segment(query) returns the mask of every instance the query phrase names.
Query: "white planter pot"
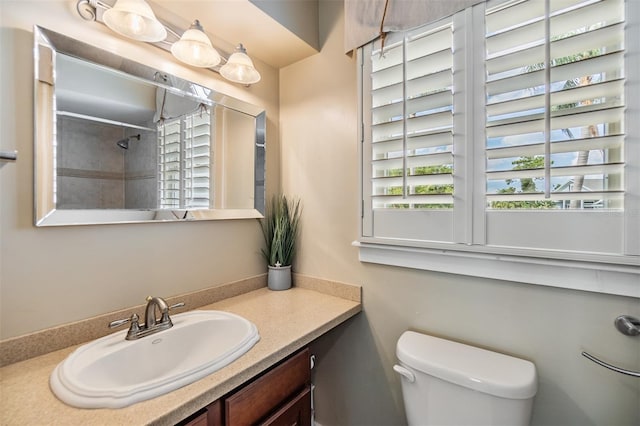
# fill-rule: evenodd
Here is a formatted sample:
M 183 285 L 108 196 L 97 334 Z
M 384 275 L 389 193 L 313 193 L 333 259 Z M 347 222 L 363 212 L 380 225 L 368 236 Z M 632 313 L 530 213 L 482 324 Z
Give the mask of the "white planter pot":
M 279 291 L 280 290 L 286 290 L 291 288 L 291 265 L 287 266 L 268 266 L 268 289 Z

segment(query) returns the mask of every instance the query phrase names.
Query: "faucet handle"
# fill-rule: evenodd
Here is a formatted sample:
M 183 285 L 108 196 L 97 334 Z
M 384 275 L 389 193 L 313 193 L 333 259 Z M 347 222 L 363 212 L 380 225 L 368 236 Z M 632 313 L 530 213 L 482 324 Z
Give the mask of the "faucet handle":
M 130 329 L 134 330 L 139 328 L 139 317 L 136 313 L 132 314 L 130 318 L 125 319 L 115 320 L 109 323 L 108 326 L 110 328 L 114 328 L 118 327 L 127 323 L 131 323 L 131 325 Z
M 178 308 L 185 306 L 185 302 L 180 302 L 167 307 L 167 311 L 162 313 L 161 319 L 160 322 L 163 323 L 167 322 L 171 322 L 168 312 L 169 311 L 173 309 Z
M 168 307 L 169 311 L 170 310 L 178 308 L 186 306 L 184 302 L 180 302 L 175 304 L 174 304 Z

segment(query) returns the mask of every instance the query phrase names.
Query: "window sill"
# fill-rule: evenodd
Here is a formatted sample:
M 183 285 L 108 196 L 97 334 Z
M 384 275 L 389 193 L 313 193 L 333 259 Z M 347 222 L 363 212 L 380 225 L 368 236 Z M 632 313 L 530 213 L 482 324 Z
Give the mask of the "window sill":
M 591 259 L 564 259 L 549 257 L 535 257 L 522 255 L 504 254 L 505 249 L 489 253 L 485 249 L 482 253 L 473 248 L 443 247 L 409 247 L 393 241 L 385 242 L 365 238 L 352 243 L 359 248 L 359 261 L 364 262 L 472 276 L 578 290 L 640 298 L 640 266 L 636 264 L 626 264 L 595 262 Z

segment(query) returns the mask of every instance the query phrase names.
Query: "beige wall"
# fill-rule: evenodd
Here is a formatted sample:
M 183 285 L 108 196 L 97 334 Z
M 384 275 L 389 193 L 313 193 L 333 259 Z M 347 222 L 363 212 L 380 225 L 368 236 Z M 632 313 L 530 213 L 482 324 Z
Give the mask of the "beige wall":
M 269 192 L 278 188 L 278 72 L 263 63 L 256 63 L 263 77 L 261 84 L 248 88 L 227 83 L 216 74 L 209 71 L 196 71 L 177 64 L 168 53 L 141 43 L 131 43 L 115 36 L 102 25 L 81 20 L 75 13 L 75 1 L 5 1 L 0 2 L 0 100 L 0 150 L 18 150 L 19 157 L 16 163 L 0 163 L 0 338 L 7 338 L 60 324 L 143 303 L 147 295 L 171 296 L 263 273 L 266 269 L 259 253 L 262 239 L 257 220 L 244 220 L 190 223 L 114 225 L 49 228 L 34 228 L 33 223 L 33 101 L 33 45 L 32 26 L 37 24 L 224 92 L 230 95 L 266 108 L 268 144 L 267 163 Z
M 533 425 L 640 425 L 640 380 L 610 372 L 590 362 L 579 354 L 584 350 L 631 369 L 640 370 L 640 340 L 620 335 L 612 326 L 613 318 L 622 313 L 640 315 L 640 302 L 636 299 L 507 282 L 359 263 L 357 249 L 350 245 L 358 236 L 358 163 L 356 133 L 356 62 L 342 54 L 343 27 L 342 1 L 320 0 L 321 53 L 280 70 L 280 101 L 282 157 L 282 187 L 285 192 L 302 196 L 304 208 L 301 254 L 294 268 L 300 273 L 363 285 L 364 313 L 319 340 L 313 348 L 319 359 L 315 375 L 317 419 L 322 425 L 393 425 L 405 422 L 398 378 L 391 369 L 395 360 L 395 341 L 405 329 L 412 329 L 488 348 L 532 360 L 538 368 L 539 390 L 534 406 Z

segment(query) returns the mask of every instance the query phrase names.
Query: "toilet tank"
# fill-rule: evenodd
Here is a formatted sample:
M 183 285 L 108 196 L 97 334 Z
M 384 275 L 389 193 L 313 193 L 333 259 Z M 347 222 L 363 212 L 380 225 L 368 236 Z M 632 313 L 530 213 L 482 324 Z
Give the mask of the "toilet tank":
M 537 387 L 535 364 L 528 361 L 475 347 L 407 330 L 398 340 L 396 353 L 400 363 L 393 368 L 402 375 L 402 391 L 409 425 L 507 425 L 512 426 L 529 425 L 533 400 Z

